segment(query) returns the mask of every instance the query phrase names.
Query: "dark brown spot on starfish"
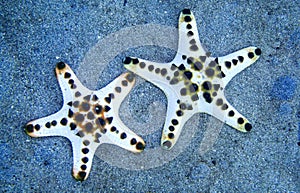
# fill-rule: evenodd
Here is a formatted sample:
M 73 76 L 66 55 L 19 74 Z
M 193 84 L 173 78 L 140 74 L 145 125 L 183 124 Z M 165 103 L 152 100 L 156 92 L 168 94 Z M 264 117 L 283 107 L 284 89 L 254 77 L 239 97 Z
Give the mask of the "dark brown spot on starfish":
M 126 87 L 127 85 L 128 87 L 128 81 L 126 80 L 124 80 L 121 82 L 122 86 Z
M 139 65 L 141 69 L 145 68 L 146 64 L 144 62 L 140 62 Z
M 215 76 L 214 75 L 214 70 L 210 68 L 208 68 L 205 70 L 205 74 L 209 77 Z
M 231 110 L 228 112 L 228 116 L 231 117 L 233 117 L 235 113 L 233 112 L 235 111 Z
M 190 22 L 191 21 L 191 17 L 189 16 L 185 16 L 184 19 L 185 22 Z
M 121 93 L 121 87 L 115 87 L 115 91 L 118 93 Z
M 82 102 L 80 106 L 80 110 L 83 111 L 87 111 L 91 108 L 90 107 L 89 103 L 85 102 Z
M 60 63 L 57 63 L 56 67 L 60 70 L 64 69 L 66 66 L 67 65 L 63 62 L 58 62 Z

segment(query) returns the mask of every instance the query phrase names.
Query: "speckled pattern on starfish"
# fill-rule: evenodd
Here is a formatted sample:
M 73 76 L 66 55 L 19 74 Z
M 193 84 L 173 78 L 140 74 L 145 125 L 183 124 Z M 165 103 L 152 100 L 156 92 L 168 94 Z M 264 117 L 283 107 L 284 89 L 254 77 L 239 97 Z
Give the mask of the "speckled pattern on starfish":
M 236 129 L 243 132 L 251 131 L 252 126 L 248 120 L 235 109 L 226 99 L 224 95 L 224 89 L 230 80 L 241 71 L 249 66 L 257 60 L 261 54 L 261 50 L 256 47 L 248 47 L 223 57 L 211 57 L 209 52 L 206 52 L 199 41 L 198 32 L 194 15 L 189 9 L 185 9 L 180 13 L 179 24 L 179 40 L 177 53 L 173 61 L 166 63 L 158 63 L 132 57 L 126 57 L 124 60 L 125 68 L 133 72 L 162 89 L 166 95 L 168 100 L 168 105 L 167 114 L 162 134 L 161 145 L 167 149 L 171 149 L 177 141 L 183 127 L 186 122 L 196 113 L 207 113 L 213 116 Z
M 91 169 L 92 161 L 96 150 L 99 145 L 105 143 L 114 144 L 135 153 L 143 151 L 145 144 L 143 140 L 124 125 L 118 115 L 120 105 L 132 88 L 135 82 L 134 74 L 128 73 L 124 73 L 118 77 L 108 85 L 100 90 L 94 91 L 88 89 L 81 84 L 72 70 L 67 64 L 61 62 L 56 65 L 56 75 L 63 94 L 64 101 L 62 109 L 55 114 L 39 119 L 30 122 L 26 125 L 25 130 L 27 134 L 33 137 L 54 136 L 63 136 L 68 138 L 71 142 L 73 150 L 73 169 L 72 173 L 75 179 L 80 180 L 85 180 L 88 176 Z

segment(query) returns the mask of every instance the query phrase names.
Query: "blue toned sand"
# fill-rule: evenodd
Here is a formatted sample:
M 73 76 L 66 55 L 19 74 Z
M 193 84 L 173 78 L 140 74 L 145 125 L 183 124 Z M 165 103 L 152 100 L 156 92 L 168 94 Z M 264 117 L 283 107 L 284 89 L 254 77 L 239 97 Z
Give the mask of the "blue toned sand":
M 300 146 L 297 144 L 300 140 L 299 98 L 300 94 L 299 35 L 300 6 L 299 1 L 228 1 L 209 0 L 199 1 L 193 0 L 176 2 L 131 0 L 123 1 L 61 1 L 55 0 L 50 3 L 37 1 L 1 1 L 0 6 L 0 76 L 1 123 L 0 132 L 0 192 L 193 192 L 300 192 Z M 52 114 L 60 109 L 62 102 L 62 95 L 54 73 L 55 64 L 60 61 L 68 63 L 76 73 L 87 54 L 98 42 L 109 35 L 125 28 L 139 25 L 154 24 L 177 27 L 179 14 L 183 8 L 191 8 L 196 18 L 200 40 L 208 51 L 214 56 L 221 56 L 249 46 L 261 47 L 262 54 L 259 60 L 235 77 L 228 85 L 225 92 L 230 103 L 252 123 L 253 129 L 248 133 L 242 133 L 223 125 L 216 141 L 206 153 L 201 155 L 199 149 L 205 132 L 211 122 L 216 120 L 207 115 L 196 115 L 193 120 L 198 120 L 183 128 L 187 134 L 195 130 L 194 136 L 178 156 L 159 167 L 138 171 L 121 168 L 94 157 L 92 170 L 88 179 L 83 182 L 76 182 L 70 173 L 73 163 L 71 144 L 67 139 L 60 137 L 30 138 L 24 131 L 24 125 L 31 120 Z M 140 133 L 149 145 L 144 151 L 159 148 L 161 130 L 163 126 L 160 121 L 165 115 L 149 111 L 149 106 L 155 102 L 159 104 L 156 108 L 166 107 L 166 97 L 158 88 L 147 82 L 136 87 L 128 97 L 129 109 L 119 111 L 124 123 L 134 130 L 146 129 L 145 137 Z M 176 51 L 151 45 L 135 47 L 123 51 L 111 59 L 106 68 L 96 72 L 98 88 L 102 87 L 126 70 L 121 63 L 124 56 L 134 56 L 161 62 L 170 62 L 173 58 Z M 133 114 L 133 118 L 147 126 L 140 128 L 132 128 L 133 124 L 125 118 L 128 113 Z M 176 42 L 174 35 L 165 34 L 166 38 Z M 150 166 L 156 163 L 149 158 L 145 163 Z M 155 125 L 155 132 L 146 132 Z M 111 41 L 116 42 L 118 37 L 113 37 Z M 103 45 L 104 50 L 109 45 Z M 97 57 L 103 57 L 100 52 Z M 118 44 L 122 46 L 128 42 Z
M 281 76 L 273 83 L 273 87 L 271 91 L 271 96 L 276 99 L 287 100 L 291 99 L 294 96 L 295 92 L 297 86 L 295 80 L 292 78 L 288 76 Z
M 298 124 L 298 144 L 300 147 L 300 121 Z

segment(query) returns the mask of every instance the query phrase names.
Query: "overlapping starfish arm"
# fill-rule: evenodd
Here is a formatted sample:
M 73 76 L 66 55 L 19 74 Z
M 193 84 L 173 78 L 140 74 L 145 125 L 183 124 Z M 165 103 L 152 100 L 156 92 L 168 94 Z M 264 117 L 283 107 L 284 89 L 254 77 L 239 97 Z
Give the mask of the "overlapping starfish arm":
M 259 48 L 255 47 L 248 47 L 243 49 L 222 57 L 219 57 L 215 58 L 215 60 L 221 68 L 223 72 L 225 75 L 222 80 L 224 84 L 224 86 L 226 86 L 230 80 L 240 72 L 252 64 L 259 58 L 261 54 L 261 50 Z
M 141 59 L 132 57 L 127 57 L 123 59 L 124 67 L 130 71 L 135 73 L 137 74 L 148 81 L 154 84 L 164 90 L 163 85 L 168 85 L 172 76 L 173 78 L 173 72 L 175 67 L 171 67 L 168 63 L 158 63 Z
M 140 152 L 144 149 L 145 145 L 144 141 L 123 124 L 118 115 L 119 106 L 127 95 L 133 86 L 135 81 L 131 73 L 125 73 L 116 78 L 115 80 L 105 87 L 98 91 L 93 91 L 88 89 L 82 85 L 72 70 L 67 64 L 61 62 L 56 65 L 56 73 L 64 98 L 64 103 L 62 109 L 58 112 L 50 116 L 35 120 L 28 123 L 25 128 L 26 133 L 32 137 L 53 136 L 63 136 L 68 138 L 72 142 L 74 160 L 73 171 L 73 176 L 79 180 L 85 180 L 89 174 L 91 167 L 94 154 L 98 146 L 103 143 L 109 143 L 114 144 L 133 152 Z
M 172 96 L 180 96 L 184 89 L 181 88 L 187 88 L 188 91 L 181 97 L 187 97 L 191 95 L 195 92 L 194 88 L 195 84 L 193 86 L 189 79 L 191 79 L 192 75 L 190 71 L 186 69 L 183 63 L 187 63 L 183 59 L 179 65 L 173 61 L 170 63 L 158 63 L 145 60 L 137 58 L 130 57 L 126 57 L 123 61 L 124 67 L 130 71 L 135 73 L 163 90 L 167 97 Z M 189 90 L 193 90 L 190 93 Z M 191 89 L 188 88 L 191 87 Z

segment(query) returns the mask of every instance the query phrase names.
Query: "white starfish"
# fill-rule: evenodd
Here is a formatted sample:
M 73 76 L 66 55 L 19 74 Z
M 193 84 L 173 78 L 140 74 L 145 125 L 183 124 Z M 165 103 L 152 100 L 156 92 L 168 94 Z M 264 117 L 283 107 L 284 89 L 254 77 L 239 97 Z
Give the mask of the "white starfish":
M 133 75 L 129 73 L 124 73 L 118 77 L 108 85 L 100 90 L 96 91 L 89 90 L 81 84 L 72 70 L 67 64 L 61 62 L 56 65 L 56 73 L 63 95 L 64 101 L 62 109 L 58 112 L 50 116 L 35 120 L 28 123 L 25 128 L 26 133 L 33 137 L 56 136 L 63 136 L 68 138 L 71 142 L 73 150 L 73 175 L 76 180 L 85 180 L 88 176 L 91 168 L 93 157 L 98 146 L 104 143 L 111 143 L 133 152 L 139 152 L 143 151 L 145 144 L 143 140 L 124 125 L 118 115 L 119 106 L 132 88 L 135 82 Z
M 162 89 L 166 95 L 168 100 L 168 105 L 167 114 L 161 140 L 161 145 L 167 149 L 172 148 L 176 142 L 185 123 L 196 113 L 207 113 L 215 117 L 236 129 L 243 132 L 250 131 L 252 127 L 248 120 L 243 116 L 233 107 L 229 104 L 224 95 L 224 88 L 233 77 L 241 71 L 249 66 L 256 61 L 261 53 L 261 49 L 254 47 L 249 47 L 222 57 L 210 57 L 210 53 L 206 52 L 201 45 L 199 40 L 195 17 L 189 9 L 184 9 L 179 18 L 179 41 L 177 53 L 173 61 L 166 63 L 158 63 L 130 57 L 124 59 L 125 68 L 133 72 Z

